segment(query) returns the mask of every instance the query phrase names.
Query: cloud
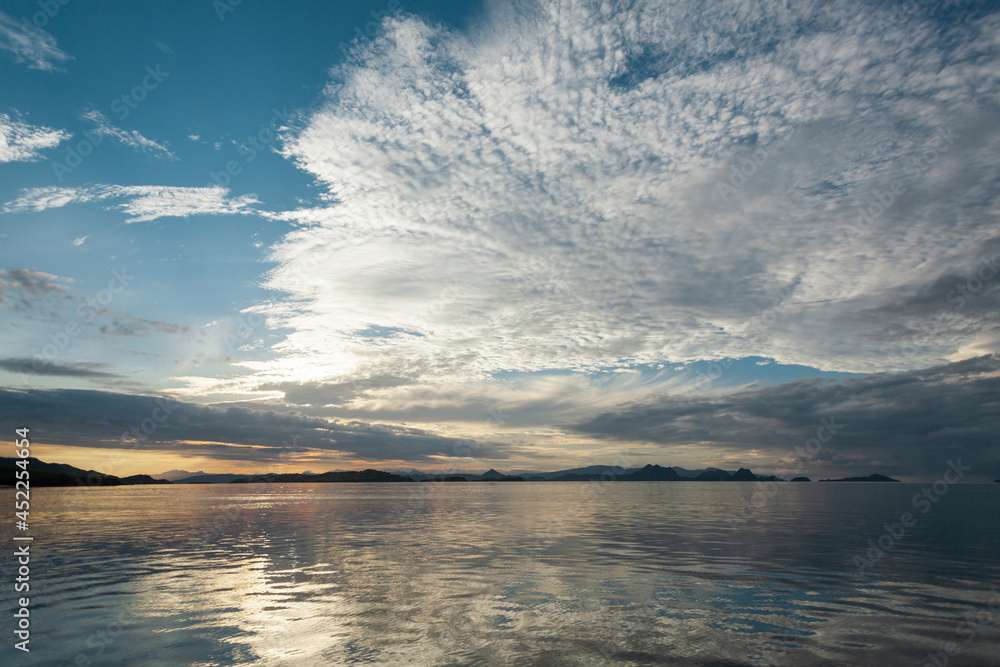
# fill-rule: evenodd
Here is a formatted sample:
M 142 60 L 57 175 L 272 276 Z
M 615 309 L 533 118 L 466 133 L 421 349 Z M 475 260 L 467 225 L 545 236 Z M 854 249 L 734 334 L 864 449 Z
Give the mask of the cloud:
M 59 364 L 27 358 L 7 358 L 0 360 L 0 368 L 11 372 L 24 373 L 35 375 L 62 377 L 104 378 L 113 378 L 122 377 L 116 374 L 100 370 L 107 367 L 103 364 L 78 362 L 72 363 Z
M 66 291 L 68 287 L 59 281 L 63 281 L 71 283 L 72 279 L 59 277 L 55 275 L 30 269 L 5 269 L 0 271 L 0 287 L 16 287 L 34 292 Z
M 89 237 L 90 236 L 82 236 L 84 237 L 79 237 L 75 239 L 70 243 L 75 246 L 80 246 L 84 244 L 85 242 Z
M 46 187 L 22 189 L 18 198 L 5 204 L 2 213 L 25 212 L 36 212 L 73 204 L 110 200 L 125 200 L 108 208 L 123 211 L 127 216 L 126 223 L 145 222 L 165 217 L 188 217 L 194 215 L 220 215 L 257 213 L 253 205 L 261 203 L 251 194 L 230 199 L 228 189 L 216 186 L 206 187 L 95 185 L 75 188 L 65 187 Z
M 71 278 L 66 278 L 28 268 L 0 270 L 0 306 L 6 309 L 21 311 L 30 310 L 40 303 L 45 302 L 59 301 L 68 297 L 68 292 L 73 281 Z
M 13 54 L 16 62 L 26 63 L 29 68 L 50 71 L 58 69 L 57 63 L 73 58 L 60 50 L 53 36 L 23 20 L 19 22 L 7 14 L 0 12 L 0 50 L 8 51 Z
M 295 413 L 232 407 L 205 406 L 154 397 L 79 390 L 41 390 L 19 391 L 0 389 L 0 399 L 8 407 L 0 421 L 9 422 L 7 415 L 16 415 L 21 423 L 31 423 L 33 437 L 40 442 L 85 447 L 135 448 L 201 456 L 215 459 L 259 463 L 285 463 L 325 457 L 356 457 L 368 460 L 427 462 L 444 457 L 466 457 L 472 453 L 484 459 L 503 459 L 509 456 L 508 446 L 495 443 L 477 443 L 465 439 L 442 436 L 423 430 L 400 426 L 311 418 Z M 138 430 L 138 439 L 130 432 Z
M 803 458 L 827 463 L 825 469 L 868 474 L 876 467 L 891 474 L 926 476 L 937 472 L 949 457 L 962 457 L 976 466 L 976 475 L 996 475 L 1000 468 L 1000 357 L 992 355 L 900 374 L 880 374 L 841 380 L 804 379 L 761 389 L 738 391 L 727 395 L 667 396 L 655 402 L 634 404 L 601 414 L 576 426 L 577 433 L 620 441 L 661 443 L 665 453 L 695 445 L 713 455 L 741 457 L 744 464 L 752 463 L 741 452 L 756 448 L 772 461 L 784 458 L 786 467 L 797 457 L 793 450 L 815 436 L 823 420 L 833 420 L 840 428 L 819 451 Z
M 275 328 L 289 331 L 270 359 L 247 365 L 262 387 L 289 386 L 334 387 L 375 397 L 384 410 L 406 405 L 414 392 L 475 393 L 497 373 L 562 370 L 587 374 L 611 366 L 754 356 L 826 370 L 864 372 L 909 370 L 999 349 L 991 342 L 996 323 L 986 307 L 964 309 L 962 325 L 911 350 L 877 332 L 905 325 L 909 316 L 883 307 L 920 296 L 930 280 L 975 265 L 983 243 L 995 236 L 1000 122 L 996 120 L 1000 14 L 984 7 L 948 17 L 919 7 L 903 17 L 869 3 L 788 7 L 755 3 L 612 3 L 551 1 L 534 7 L 495 5 L 486 21 L 464 33 L 407 16 L 385 19 L 383 34 L 362 44 L 333 74 L 324 98 L 284 139 L 282 152 L 327 190 L 322 204 L 275 215 L 296 225 L 272 250 L 266 286 L 286 296 L 258 308 Z M 386 387 L 386 368 L 401 359 L 407 384 Z M 417 332 L 419 336 L 363 337 L 356 332 L 374 328 Z
M 129 131 L 114 126 L 100 111 L 92 110 L 81 115 L 83 119 L 90 121 L 98 125 L 92 133 L 100 137 L 106 137 L 141 151 L 151 154 L 155 157 L 176 160 L 176 156 L 170 151 L 167 144 L 154 141 L 143 136 L 137 131 L 133 130 Z
M 42 126 L 34 126 L 23 122 L 6 114 L 0 114 L 0 163 L 20 161 L 35 161 L 41 159 L 41 151 L 57 146 L 60 142 L 68 140 L 72 135 L 65 131 Z
M 99 330 L 102 334 L 109 335 L 145 338 L 154 333 L 177 335 L 187 334 L 193 331 L 192 327 L 185 325 L 133 316 L 121 313 L 109 314 L 109 321 L 100 326 Z
M 102 340 L 101 347 L 107 347 L 106 337 L 148 338 L 157 334 L 181 336 L 193 333 L 195 329 L 188 325 L 145 318 L 108 308 L 118 293 L 124 291 L 131 278 L 126 268 L 109 271 L 115 293 L 107 290 L 110 300 L 72 288 L 74 280 L 31 269 L 21 268 L 0 270 L 0 311 L 14 311 L 19 317 L 16 327 L 10 327 L 21 334 L 19 346 L 27 349 L 29 340 L 33 349 L 54 345 L 61 350 L 68 344 L 68 340 L 77 338 Z M 36 374 L 61 375 L 64 373 L 43 373 L 39 362 L 31 362 Z M 63 324 L 59 329 L 53 330 L 51 323 Z M 64 339 L 63 344 L 56 341 L 60 338 Z M 101 374 L 88 374 L 97 378 Z

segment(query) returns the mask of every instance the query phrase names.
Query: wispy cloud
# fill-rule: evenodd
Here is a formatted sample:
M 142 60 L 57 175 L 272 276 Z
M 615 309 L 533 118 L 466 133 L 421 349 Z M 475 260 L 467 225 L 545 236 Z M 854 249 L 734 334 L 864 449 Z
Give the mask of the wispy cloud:
M 7 114 L 0 114 L 0 163 L 19 161 L 33 161 L 41 159 L 41 152 L 46 149 L 53 148 L 61 142 L 69 139 L 73 135 L 67 131 L 41 126 L 31 125 Z
M 68 205 L 110 200 L 123 200 L 109 208 L 120 210 L 127 215 L 126 223 L 144 222 L 166 217 L 188 217 L 194 215 L 219 215 L 256 213 L 255 205 L 260 203 L 252 194 L 233 198 L 229 197 L 229 190 L 218 186 L 206 187 L 93 185 L 78 188 L 62 187 L 31 188 L 22 190 L 18 198 L 6 203 L 2 209 L 2 213 L 36 212 Z
M 96 126 L 94 134 L 102 137 L 106 137 L 141 151 L 149 153 L 159 158 L 176 159 L 175 155 L 170 151 L 167 144 L 148 139 L 135 130 L 124 130 L 114 125 L 100 111 L 91 110 L 82 114 L 83 119 L 93 122 Z
M 46 71 L 53 71 L 59 68 L 57 63 L 72 59 L 72 57 L 60 50 L 53 36 L 25 21 L 18 22 L 12 17 L 0 11 L 0 50 L 11 52 L 17 62 L 24 63 L 30 68 Z

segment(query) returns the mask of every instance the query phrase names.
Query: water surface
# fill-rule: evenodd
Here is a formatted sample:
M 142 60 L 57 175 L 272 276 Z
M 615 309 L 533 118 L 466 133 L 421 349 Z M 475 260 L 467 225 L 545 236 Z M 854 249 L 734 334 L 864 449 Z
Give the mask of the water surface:
M 198 485 L 91 489 L 39 489 L 32 492 L 32 651 L 25 664 L 229 665 L 233 664 L 594 665 L 923 665 L 952 641 L 959 651 L 949 665 L 1000 665 L 1000 593 L 1000 489 L 1000 485 L 956 485 L 924 515 L 911 502 L 923 486 L 904 484 L 782 484 L 745 525 L 730 525 L 757 487 L 748 483 L 580 483 Z M 918 521 L 861 574 L 854 561 L 908 510 Z M 14 581 L 7 547 L 3 580 Z M 5 594 L 3 616 L 9 620 L 14 600 Z M 6 639 L 0 656 L 18 655 Z M 13 505 L 12 490 L 2 491 L 3 502 Z M 4 526 L 4 542 L 11 546 L 10 526 Z

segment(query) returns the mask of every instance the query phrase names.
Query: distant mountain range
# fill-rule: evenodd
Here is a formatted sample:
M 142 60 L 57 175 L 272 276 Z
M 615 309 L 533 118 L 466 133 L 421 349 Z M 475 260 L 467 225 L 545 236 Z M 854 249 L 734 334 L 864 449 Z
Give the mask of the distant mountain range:
M 684 471 L 688 475 L 682 476 L 673 468 L 651 464 L 637 469 L 628 469 L 605 466 L 596 466 L 543 473 L 515 475 L 505 475 L 493 469 L 479 475 L 469 473 L 445 475 L 414 472 L 404 475 L 368 470 L 360 472 L 333 472 L 320 475 L 308 474 L 265 474 L 234 480 L 238 483 L 248 482 L 401 481 L 440 482 L 482 482 L 545 481 L 558 482 L 593 481 L 784 481 L 773 475 L 760 477 L 744 467 L 733 473 L 711 467 L 701 471 Z M 797 478 L 801 481 L 809 481 L 808 478 Z
M 701 470 L 694 470 L 650 464 L 640 468 L 626 468 L 603 465 L 597 465 L 547 472 L 522 472 L 506 475 L 492 468 L 483 474 L 467 473 L 440 474 L 417 471 L 382 471 L 371 469 L 359 471 L 334 471 L 323 473 L 269 473 L 252 475 L 228 473 L 217 474 L 171 470 L 155 478 L 148 475 L 135 475 L 121 478 L 91 470 L 84 470 L 65 464 L 47 463 L 31 457 L 28 464 L 31 485 L 36 487 L 53 486 L 110 486 L 156 484 L 185 484 L 331 482 L 528 482 L 617 481 L 728 481 L 743 482 L 786 481 L 774 475 L 757 475 L 745 467 L 733 472 L 711 467 Z M 0 486 L 14 486 L 18 459 L 0 457 Z M 899 482 L 880 473 L 864 477 L 820 480 L 824 482 Z M 790 482 L 809 482 L 809 477 L 795 477 Z
M 713 479 L 727 479 L 727 475 L 735 474 L 711 467 L 701 470 L 690 470 L 678 467 L 665 468 L 658 465 L 648 465 L 643 468 L 628 468 L 605 465 L 593 465 L 582 467 L 547 472 L 527 471 L 518 471 L 505 475 L 492 469 L 481 475 L 467 472 L 454 472 L 447 475 L 411 470 L 394 472 L 417 480 L 454 481 L 462 479 L 470 481 L 510 479 L 516 477 L 528 481 L 578 481 L 623 480 L 640 481 L 651 474 L 658 481 L 681 481 L 685 479 L 698 479 L 704 482 Z M 662 472 L 671 469 L 672 473 Z
M 361 471 L 351 471 L 331 472 L 316 474 L 303 473 L 271 474 L 254 475 L 233 480 L 231 483 L 248 483 L 317 482 L 414 482 L 412 478 L 372 469 L 368 469 Z

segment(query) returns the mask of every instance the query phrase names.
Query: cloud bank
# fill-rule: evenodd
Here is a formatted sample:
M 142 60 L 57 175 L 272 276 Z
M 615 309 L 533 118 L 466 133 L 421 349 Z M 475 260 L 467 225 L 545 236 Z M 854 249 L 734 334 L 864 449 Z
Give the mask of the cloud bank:
M 894 474 L 923 476 L 943 467 L 947 459 L 960 457 L 976 466 L 976 476 L 994 474 L 1000 467 L 1000 356 L 986 356 L 902 374 L 880 374 L 837 381 L 806 379 L 761 389 L 704 397 L 667 397 L 653 403 L 636 404 L 597 416 L 575 427 L 580 433 L 623 441 L 665 444 L 664 453 L 695 444 L 716 456 L 752 465 L 756 456 L 762 461 L 780 460 L 778 467 L 792 468 L 799 459 L 809 467 L 868 475 L 873 469 Z M 824 422 L 837 425 L 836 434 L 824 433 L 825 443 L 815 452 L 803 447 Z
M 440 436 L 418 429 L 358 422 L 317 419 L 294 413 L 235 407 L 205 406 L 153 397 L 84 390 L 40 390 L 18 391 L 0 389 L 0 401 L 9 408 L 0 419 L 11 429 L 15 428 L 12 415 L 16 415 L 19 424 L 30 423 L 35 441 L 83 447 L 150 450 L 233 461 L 267 464 L 302 462 L 311 459 L 354 459 L 418 462 L 425 463 L 474 455 L 486 459 L 506 459 L 510 453 L 505 445 Z

